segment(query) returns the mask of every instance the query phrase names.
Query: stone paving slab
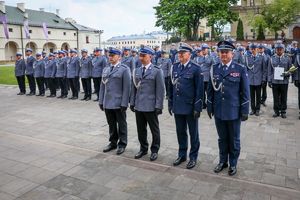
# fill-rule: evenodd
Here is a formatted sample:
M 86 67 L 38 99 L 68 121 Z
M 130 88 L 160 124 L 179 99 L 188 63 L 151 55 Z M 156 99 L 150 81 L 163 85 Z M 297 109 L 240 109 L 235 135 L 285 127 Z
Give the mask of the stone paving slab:
M 211 172 L 218 160 L 217 136 L 213 120 L 209 120 L 204 111 L 200 120 L 200 138 L 201 142 L 199 161 L 196 168 L 192 170 L 186 170 L 184 165 L 177 167 L 172 167 L 172 161 L 176 158 L 178 145 L 175 130 L 174 119 L 166 113 L 159 117 L 161 129 L 161 147 L 158 160 L 154 162 L 149 162 L 149 155 L 139 160 L 133 159 L 134 154 L 139 150 L 134 114 L 128 111 L 128 146 L 125 153 L 121 156 L 116 156 L 114 151 L 103 155 L 102 148 L 107 144 L 108 136 L 108 128 L 104 113 L 99 110 L 97 103 L 93 102 L 72 101 L 37 97 L 16 96 L 17 88 L 12 86 L 0 86 L 0 199 L 17 199 L 21 200 L 38 199 L 105 199 L 143 199 L 182 199 L 186 198 L 195 199 L 300 199 L 300 133 L 300 122 L 297 118 L 298 114 L 296 98 L 296 90 L 291 86 L 289 90 L 288 111 L 288 119 L 272 119 L 272 99 L 268 99 L 268 106 L 262 109 L 262 115 L 258 117 L 252 117 L 242 125 L 242 132 L 241 136 L 242 150 L 238 167 L 238 174 L 234 177 L 228 177 L 226 170 L 218 175 Z

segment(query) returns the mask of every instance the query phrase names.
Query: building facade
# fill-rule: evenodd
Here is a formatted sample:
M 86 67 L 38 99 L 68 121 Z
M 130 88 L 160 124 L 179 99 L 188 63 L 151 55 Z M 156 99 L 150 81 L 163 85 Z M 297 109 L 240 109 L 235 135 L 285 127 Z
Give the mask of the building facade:
M 257 38 L 257 34 L 255 30 L 251 27 L 250 22 L 249 16 L 255 15 L 260 13 L 263 5 L 272 3 L 274 1 L 272 0 L 241 0 L 240 5 L 236 5 L 231 8 L 234 11 L 238 13 L 240 19 L 242 20 L 244 29 L 244 39 L 249 40 L 254 40 Z M 287 28 L 283 30 L 286 39 L 300 40 L 300 12 L 297 20 L 293 23 Z M 231 36 L 232 38 L 236 38 L 237 22 L 235 22 L 231 24 Z M 267 30 L 266 29 L 265 35 L 266 39 L 274 39 L 275 36 L 273 31 Z M 282 31 L 278 32 L 279 37 L 281 37 L 281 32 Z
M 0 61 L 14 61 L 16 52 L 21 52 L 24 54 L 26 48 L 30 48 L 33 49 L 33 53 L 46 51 L 47 53 L 63 49 L 64 50 L 68 50 L 72 48 L 80 49 L 85 48 L 92 52 L 95 47 L 99 46 L 98 40 L 99 36 L 96 29 L 89 28 L 78 24 L 73 20 L 69 18 L 65 20 L 59 16 L 59 10 L 55 13 L 47 12 L 42 9 L 36 10 L 26 9 L 24 3 L 18 3 L 16 7 L 5 5 L 5 1 L 0 1 L 0 15 L 6 17 L 8 29 L 9 38 L 7 39 L 4 33 L 3 23 L 0 23 Z M 28 20 L 29 34 L 31 38 L 26 38 L 24 27 L 24 20 Z M 46 23 L 47 28 L 46 32 L 47 36 L 46 38 L 43 27 L 43 23 Z

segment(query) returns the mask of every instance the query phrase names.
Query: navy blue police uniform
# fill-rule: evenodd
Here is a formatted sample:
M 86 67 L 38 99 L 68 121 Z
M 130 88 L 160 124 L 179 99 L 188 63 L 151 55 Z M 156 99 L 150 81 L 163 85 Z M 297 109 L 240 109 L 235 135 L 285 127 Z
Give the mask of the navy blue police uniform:
M 24 59 L 22 59 L 22 54 L 20 53 L 16 53 L 16 57 L 17 57 L 15 64 L 15 76 L 17 80 L 20 92 L 19 91 L 18 95 L 24 95 L 26 93 L 25 80 L 25 71 L 26 65 Z

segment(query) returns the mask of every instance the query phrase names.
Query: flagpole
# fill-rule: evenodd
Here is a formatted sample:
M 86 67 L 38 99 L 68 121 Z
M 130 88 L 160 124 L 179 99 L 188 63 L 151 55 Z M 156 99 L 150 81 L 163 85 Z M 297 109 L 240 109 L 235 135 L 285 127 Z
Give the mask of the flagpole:
M 21 38 L 21 42 L 22 54 L 25 55 L 24 48 L 23 40 L 23 36 L 22 25 L 20 25 Z

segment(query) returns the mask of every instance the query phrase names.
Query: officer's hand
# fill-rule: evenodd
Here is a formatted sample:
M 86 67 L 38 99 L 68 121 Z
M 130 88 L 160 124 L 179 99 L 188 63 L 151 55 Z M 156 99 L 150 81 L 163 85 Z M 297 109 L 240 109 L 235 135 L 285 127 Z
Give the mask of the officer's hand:
M 266 82 L 264 81 L 262 81 L 262 86 L 265 87 L 266 86 Z
M 126 112 L 127 108 L 128 107 L 125 107 L 121 106 L 120 110 L 121 108 L 121 112 Z
M 271 89 L 272 87 L 272 83 L 270 82 L 268 82 L 268 85 Z
M 210 119 L 212 119 L 213 113 L 211 111 L 207 110 L 207 113 Z
M 194 111 L 194 118 L 196 119 L 200 117 L 200 112 L 196 111 Z
M 248 119 L 248 115 L 246 114 L 242 114 L 241 119 L 241 121 L 246 121 Z
M 102 104 L 99 104 L 100 109 L 103 111 L 104 111 L 104 108 Z
M 299 87 L 299 82 L 300 81 L 296 80 L 294 82 L 295 87 Z
M 172 116 L 172 108 L 168 108 L 168 111 L 171 116 Z
M 132 105 L 130 105 L 130 110 L 133 112 L 135 112 L 134 106 Z
M 288 78 L 290 75 L 290 73 L 283 73 L 281 76 L 281 77 Z
M 162 109 L 157 109 L 156 107 L 155 111 L 156 115 L 158 115 L 162 114 Z

